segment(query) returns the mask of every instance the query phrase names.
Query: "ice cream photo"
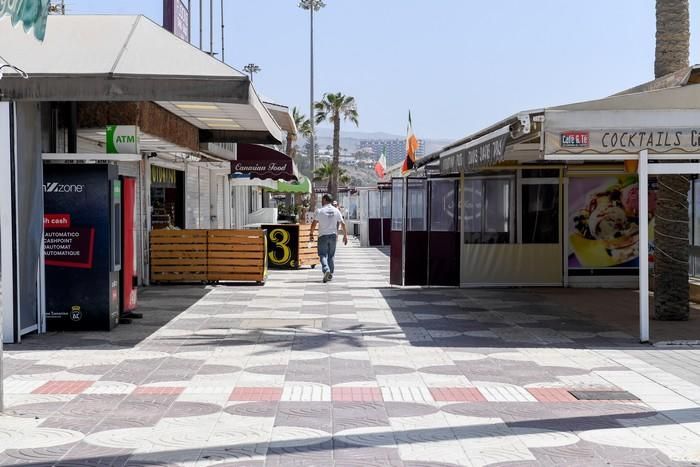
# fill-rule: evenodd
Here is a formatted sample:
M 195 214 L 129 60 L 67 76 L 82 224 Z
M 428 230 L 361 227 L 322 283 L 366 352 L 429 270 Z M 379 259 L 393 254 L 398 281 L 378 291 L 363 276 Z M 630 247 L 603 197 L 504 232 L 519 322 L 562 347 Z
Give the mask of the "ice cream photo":
M 638 244 L 639 234 L 638 185 L 636 175 L 627 175 L 619 177 L 591 178 L 572 178 L 570 182 L 569 206 L 570 210 L 569 243 L 570 250 L 569 261 L 569 268 L 637 267 L 639 252 Z M 650 218 L 650 240 L 653 241 L 653 229 L 655 205 L 655 192 L 650 190 Z

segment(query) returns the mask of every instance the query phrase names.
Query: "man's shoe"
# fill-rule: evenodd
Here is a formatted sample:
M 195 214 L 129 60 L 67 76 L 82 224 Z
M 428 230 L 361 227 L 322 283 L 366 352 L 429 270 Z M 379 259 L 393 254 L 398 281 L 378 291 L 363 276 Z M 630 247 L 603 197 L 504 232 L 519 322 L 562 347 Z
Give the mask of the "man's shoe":
M 329 281 L 332 277 L 332 274 L 329 272 L 325 272 L 323 278 L 323 283 L 325 283 Z
M 328 281 L 331 281 L 333 278 L 333 274 L 329 272 L 328 275 Z

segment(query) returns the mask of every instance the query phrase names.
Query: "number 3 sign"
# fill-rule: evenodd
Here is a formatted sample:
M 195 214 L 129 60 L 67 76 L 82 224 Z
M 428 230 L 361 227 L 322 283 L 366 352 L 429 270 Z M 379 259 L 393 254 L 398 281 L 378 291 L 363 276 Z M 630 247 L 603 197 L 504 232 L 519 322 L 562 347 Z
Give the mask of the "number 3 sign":
M 298 268 L 299 236 L 299 227 L 296 225 L 289 226 L 262 226 L 268 230 L 269 247 L 268 258 L 270 263 L 270 267 L 277 268 Z

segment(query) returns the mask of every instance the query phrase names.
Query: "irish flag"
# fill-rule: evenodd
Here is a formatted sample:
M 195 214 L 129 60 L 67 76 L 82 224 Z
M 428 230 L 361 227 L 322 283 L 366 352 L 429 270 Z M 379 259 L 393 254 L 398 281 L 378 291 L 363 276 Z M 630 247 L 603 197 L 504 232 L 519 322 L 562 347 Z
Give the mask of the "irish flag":
M 418 148 L 418 141 L 414 133 L 412 126 L 411 114 L 409 110 L 408 125 L 406 145 L 406 158 L 403 164 L 402 169 L 402 175 L 406 174 L 406 173 L 414 168 L 416 159 L 416 155 Z
M 384 147 L 383 149 L 380 157 L 375 165 L 375 171 L 377 174 L 379 178 L 383 179 L 385 175 L 386 167 L 386 148 Z

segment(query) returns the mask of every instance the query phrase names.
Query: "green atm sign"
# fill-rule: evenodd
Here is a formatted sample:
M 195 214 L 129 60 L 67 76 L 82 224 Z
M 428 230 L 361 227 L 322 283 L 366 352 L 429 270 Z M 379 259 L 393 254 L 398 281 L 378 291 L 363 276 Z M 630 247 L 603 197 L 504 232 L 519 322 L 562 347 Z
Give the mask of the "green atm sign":
M 138 127 L 134 126 L 114 125 L 110 125 L 106 127 L 106 150 L 107 154 L 139 154 L 139 134 Z

